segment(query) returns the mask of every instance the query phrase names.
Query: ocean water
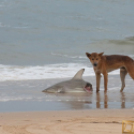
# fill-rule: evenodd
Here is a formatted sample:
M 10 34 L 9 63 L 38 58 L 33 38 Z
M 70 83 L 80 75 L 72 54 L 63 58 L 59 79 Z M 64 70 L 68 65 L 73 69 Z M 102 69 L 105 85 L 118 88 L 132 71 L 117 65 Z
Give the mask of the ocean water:
M 93 75 L 90 62 L 85 55 L 85 52 L 102 52 L 102 51 L 106 54 L 125 54 L 130 56 L 134 59 L 134 14 L 133 10 L 134 2 L 133 0 L 116 0 L 94 0 L 96 1 L 88 0 L 20 0 L 0 0 L 0 81 L 6 80 L 39 79 L 55 78 L 70 77 L 80 69 L 85 67 L 87 71 L 84 76 Z
M 0 0 L 0 86 L 1 95 L 0 93 L 0 102 L 9 101 L 20 101 L 28 100 L 26 91 L 30 89 L 31 97 L 34 95 L 35 99 L 37 94 L 42 95 L 40 94 L 43 89 L 51 85 L 52 79 L 68 79 L 74 76 L 76 72 L 82 68 L 85 68 L 84 76 L 94 77 L 94 73 L 90 61 L 86 58 L 85 52 L 104 52 L 104 54 L 122 54 L 130 56 L 134 59 L 134 14 L 133 10 L 134 4 L 133 0 L 84 0 L 14 0 Z M 119 69 L 110 73 L 113 80 L 115 75 L 119 75 Z M 110 84 L 110 90 L 115 89 L 119 89 L 118 85 Z M 42 87 L 40 87 L 38 80 L 43 81 Z M 36 85 L 29 81 L 37 81 Z M 23 89 L 27 89 L 24 94 L 22 94 Z M 133 82 L 130 80 L 129 84 L 132 85 Z M 91 80 L 95 86 L 94 80 Z M 39 102 L 38 98 L 34 100 Z M 20 83 L 20 87 L 16 86 Z M 38 87 L 38 93 L 36 91 Z M 40 100 L 44 101 L 44 98 Z

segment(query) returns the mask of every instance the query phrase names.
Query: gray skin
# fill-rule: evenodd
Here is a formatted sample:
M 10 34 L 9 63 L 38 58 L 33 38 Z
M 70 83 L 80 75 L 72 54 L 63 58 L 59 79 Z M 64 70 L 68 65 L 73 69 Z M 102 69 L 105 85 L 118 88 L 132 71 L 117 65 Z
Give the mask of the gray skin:
M 82 79 L 82 76 L 85 70 L 86 69 L 82 69 L 78 71 L 74 77 L 70 80 L 61 82 L 50 87 L 44 90 L 43 91 L 43 92 L 54 93 L 62 93 L 77 92 L 92 92 L 92 86 L 91 84 L 87 82 Z

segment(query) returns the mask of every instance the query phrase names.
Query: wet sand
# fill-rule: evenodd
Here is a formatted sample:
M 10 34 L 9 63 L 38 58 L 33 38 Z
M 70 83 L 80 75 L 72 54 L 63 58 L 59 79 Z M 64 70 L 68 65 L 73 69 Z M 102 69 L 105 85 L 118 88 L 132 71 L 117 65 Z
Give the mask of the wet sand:
M 104 110 L 97 109 L 99 110 L 90 110 L 70 111 L 62 111 L 36 112 L 28 112 L 8 113 L 0 113 L 0 134 L 64 134 L 62 133 L 67 134 L 71 133 L 76 134 L 105 134 L 111 133 L 112 134 L 118 134 L 122 133 L 122 120 L 134 120 L 134 110 L 127 109 L 121 110 L 112 110 L 106 109 L 108 110 L 102 109 Z

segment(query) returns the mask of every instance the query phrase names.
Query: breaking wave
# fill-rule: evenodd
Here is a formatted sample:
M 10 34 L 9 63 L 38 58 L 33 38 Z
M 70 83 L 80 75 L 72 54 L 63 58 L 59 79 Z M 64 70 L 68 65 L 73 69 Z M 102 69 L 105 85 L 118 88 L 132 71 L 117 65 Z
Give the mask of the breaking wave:
M 60 78 L 64 78 L 73 77 L 80 69 L 85 68 L 84 76 L 93 76 L 95 75 L 92 67 L 91 67 L 87 65 L 75 63 L 63 63 L 61 64 L 52 64 L 41 66 L 20 66 L 4 65 L 0 65 L 0 81 L 15 80 L 25 80 L 42 79 Z M 110 74 L 118 74 L 119 72 L 117 69 L 116 71 L 114 71 Z

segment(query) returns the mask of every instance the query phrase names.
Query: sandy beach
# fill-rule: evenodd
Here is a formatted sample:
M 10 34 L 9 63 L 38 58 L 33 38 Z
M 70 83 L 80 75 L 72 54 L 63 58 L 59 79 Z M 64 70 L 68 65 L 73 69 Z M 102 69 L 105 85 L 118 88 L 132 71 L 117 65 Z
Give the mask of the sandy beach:
M 122 120 L 134 120 L 134 111 L 133 109 L 115 110 L 116 109 L 111 110 L 107 109 L 108 110 L 102 109 L 104 110 L 97 109 L 99 110 L 90 110 L 70 111 L 60 111 L 40 112 L 20 112 L 14 113 L 16 112 L 10 113 L 0 113 L 0 134 L 64 134 L 70 134 L 68 133 L 75 134 L 109 134 L 107 133 L 114 134 L 118 134 L 122 133 Z

